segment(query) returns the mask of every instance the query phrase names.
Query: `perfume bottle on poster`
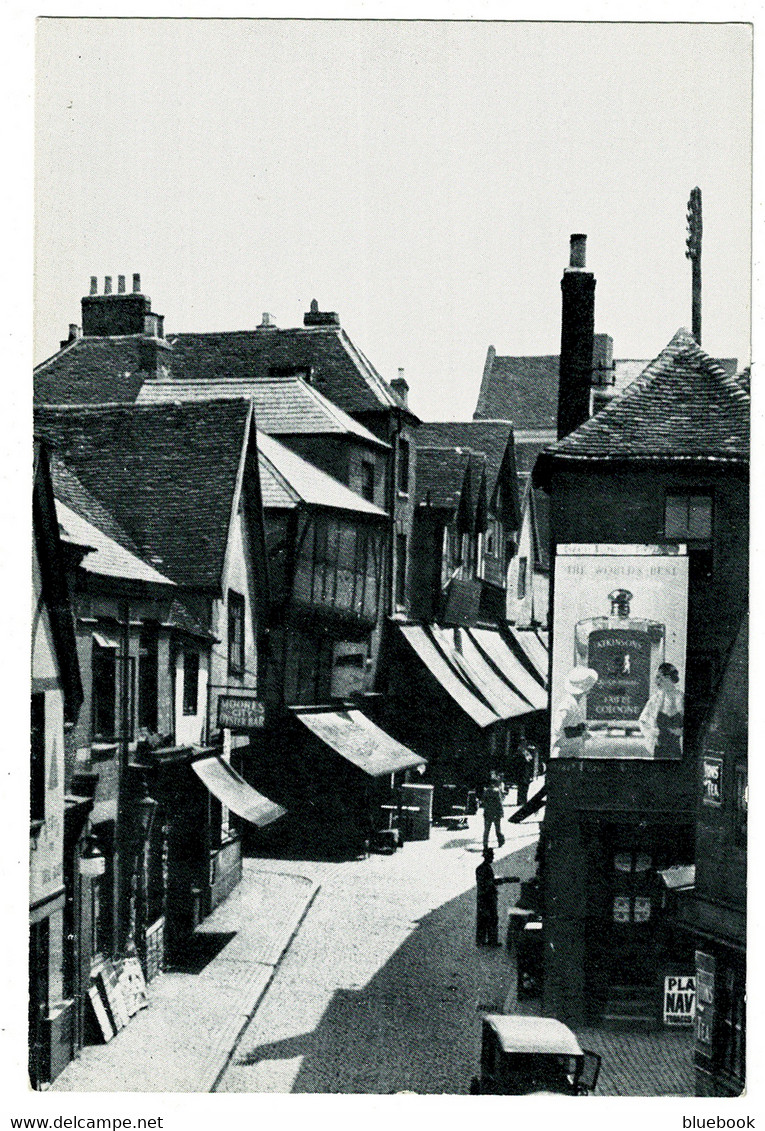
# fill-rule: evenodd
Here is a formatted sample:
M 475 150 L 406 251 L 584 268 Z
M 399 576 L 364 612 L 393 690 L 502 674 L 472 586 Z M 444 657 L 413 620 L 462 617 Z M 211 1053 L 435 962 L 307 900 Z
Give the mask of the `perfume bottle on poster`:
M 632 593 L 625 589 L 616 589 L 608 595 L 611 606 L 610 614 L 587 618 L 576 624 L 574 664 L 595 669 L 599 679 L 587 696 L 586 716 L 588 727 L 592 730 L 624 735 L 640 733 L 639 719 L 649 697 L 658 667 L 664 658 L 666 631 L 664 624 L 631 614 Z

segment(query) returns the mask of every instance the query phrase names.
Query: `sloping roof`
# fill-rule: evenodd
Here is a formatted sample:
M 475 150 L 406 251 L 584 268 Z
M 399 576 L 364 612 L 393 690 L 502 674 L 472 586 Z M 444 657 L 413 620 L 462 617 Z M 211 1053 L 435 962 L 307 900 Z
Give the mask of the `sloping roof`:
M 557 430 L 559 367 L 560 355 L 520 356 L 499 356 L 489 347 L 475 414 L 476 418 L 503 418 L 512 420 L 517 431 L 540 429 Z M 638 377 L 649 363 L 647 359 L 615 359 L 614 364 L 614 390 L 622 390 Z M 736 373 L 737 359 L 718 359 L 717 364 L 731 376 Z
M 343 510 L 378 518 L 387 518 L 387 513 L 293 452 L 272 437 L 259 433 L 259 464 L 261 472 L 261 487 L 264 508 L 293 507 L 301 504 Z
M 551 355 L 516 357 L 497 356 L 490 346 L 484 371 L 475 414 L 476 418 L 511 419 L 517 429 L 538 428 L 557 429 L 559 355 Z
M 418 451 L 422 447 L 450 447 L 466 449 L 482 454 L 486 460 L 487 492 L 489 499 L 493 496 L 508 446 L 513 440 L 513 425 L 511 419 L 493 419 L 462 422 L 423 422 L 413 433 L 413 439 Z
M 711 459 L 737 463 L 749 463 L 750 398 L 737 380 L 700 348 L 688 330 L 680 329 L 665 349 L 645 369 L 642 374 L 606 407 L 540 456 L 536 466 L 542 478 L 551 459 L 672 459 Z
M 134 403 L 147 374 L 143 367 L 145 359 L 146 340 L 139 336 L 85 337 L 73 341 L 34 369 L 34 399 L 36 404 L 77 404 Z
M 455 449 L 451 447 L 423 447 L 417 446 L 416 499 L 416 505 L 426 504 L 434 508 L 454 511 L 458 507 L 464 483 L 466 470 L 469 460 L 469 453 L 462 449 Z
M 67 466 L 56 452 L 52 451 L 50 455 L 51 475 L 56 499 L 100 531 L 132 555 L 140 557 L 140 550 L 130 535 L 116 520 L 114 516 L 93 493 L 89 491 L 71 468 Z
M 251 408 L 249 400 L 224 401 L 147 407 L 129 406 L 74 406 L 37 408 L 35 415 L 36 429 L 59 453 L 90 493 L 98 497 L 130 536 L 142 556 L 178 584 L 219 591 L 239 471 L 249 431 Z
M 393 408 L 406 409 L 401 400 L 338 325 L 285 329 L 275 328 L 213 333 L 187 333 L 167 335 L 172 348 L 172 373 L 175 378 L 204 380 L 228 378 L 258 380 L 281 374 L 273 370 L 310 372 L 310 382 L 335 404 L 349 413 L 385 410 Z
M 151 404 L 247 397 L 253 399 L 258 430 L 273 435 L 333 434 L 353 436 L 379 449 L 388 449 L 389 446 L 335 405 L 300 377 L 282 377 L 258 380 L 246 378 L 167 380 L 147 380 L 141 389 L 137 399 L 137 404 Z
M 57 499 L 56 510 L 63 539 L 91 548 L 80 563 L 81 568 L 96 575 L 120 579 L 125 579 L 174 586 L 175 583 L 137 556 L 126 549 L 105 533 Z

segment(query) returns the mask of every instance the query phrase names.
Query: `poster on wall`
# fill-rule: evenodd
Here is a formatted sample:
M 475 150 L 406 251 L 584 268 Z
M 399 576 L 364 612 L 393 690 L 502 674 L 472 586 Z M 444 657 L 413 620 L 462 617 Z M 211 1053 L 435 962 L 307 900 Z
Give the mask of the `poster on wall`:
M 558 545 L 555 562 L 551 710 L 551 751 L 553 757 L 600 758 L 676 759 L 682 758 L 688 587 L 688 561 L 684 547 L 650 546 Z

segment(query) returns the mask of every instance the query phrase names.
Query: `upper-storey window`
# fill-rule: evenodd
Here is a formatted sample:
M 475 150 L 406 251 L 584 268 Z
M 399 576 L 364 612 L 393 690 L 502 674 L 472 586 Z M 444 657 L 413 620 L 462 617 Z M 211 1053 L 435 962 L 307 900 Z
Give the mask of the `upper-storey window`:
M 685 492 L 676 494 L 667 494 L 665 498 L 665 518 L 664 531 L 666 539 L 679 542 L 696 542 L 709 541 L 712 536 L 712 498 L 710 494 Z
M 199 654 L 192 650 L 185 650 L 184 655 L 183 684 L 183 715 L 188 716 L 193 716 L 197 714 L 198 708 L 199 676 Z
M 245 637 L 244 633 L 245 603 L 243 595 L 233 590 L 229 590 L 228 599 L 228 662 L 229 674 L 240 676 L 244 674 L 245 664 Z
M 375 487 L 375 466 L 373 462 L 366 461 L 362 461 L 361 466 L 361 495 L 368 501 L 374 503 Z
M 399 442 L 398 483 L 398 491 L 404 494 L 408 494 L 409 490 L 409 476 L 410 446 L 409 441 L 402 437 Z

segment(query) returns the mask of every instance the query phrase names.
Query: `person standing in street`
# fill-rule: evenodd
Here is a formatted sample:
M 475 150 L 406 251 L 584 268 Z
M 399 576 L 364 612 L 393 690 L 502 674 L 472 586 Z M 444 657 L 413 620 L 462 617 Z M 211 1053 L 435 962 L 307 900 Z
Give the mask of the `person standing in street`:
M 492 771 L 490 775 L 490 782 L 484 789 L 481 802 L 483 811 L 484 819 L 483 848 L 487 850 L 490 830 L 494 827 L 499 848 L 503 846 L 505 838 L 501 830 L 501 822 L 503 815 L 503 797 L 500 779 L 496 771 Z
M 499 946 L 498 929 L 498 898 L 497 889 L 499 885 L 515 882 L 513 877 L 495 877 L 493 866 L 494 853 L 492 849 L 486 847 L 483 852 L 483 863 L 476 868 L 477 913 L 476 926 L 476 945 Z

